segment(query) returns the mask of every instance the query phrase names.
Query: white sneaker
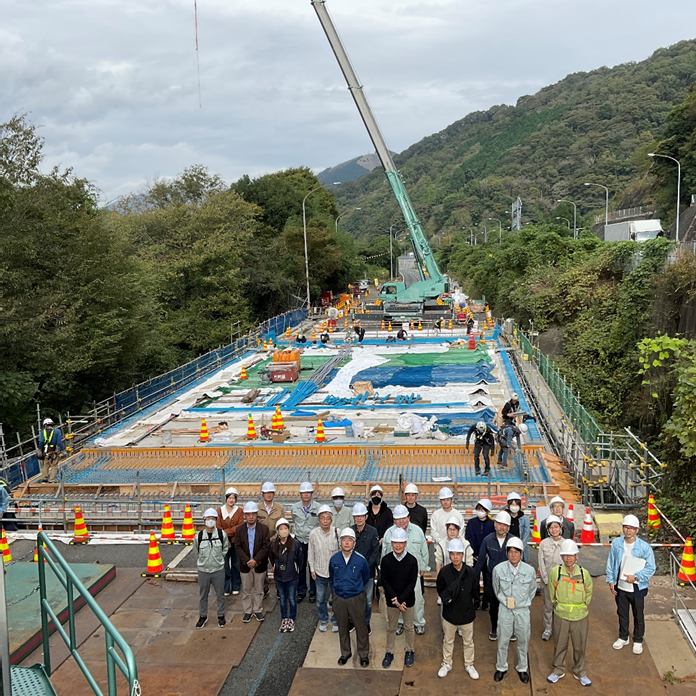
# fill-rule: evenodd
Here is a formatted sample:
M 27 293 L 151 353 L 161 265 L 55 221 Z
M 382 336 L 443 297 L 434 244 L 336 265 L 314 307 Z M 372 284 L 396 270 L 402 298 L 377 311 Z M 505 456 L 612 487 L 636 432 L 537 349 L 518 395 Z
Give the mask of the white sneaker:
M 470 665 L 466 667 L 466 671 L 469 675 L 472 680 L 478 680 L 479 678 L 479 674 L 473 665 Z
M 445 678 L 450 671 L 451 671 L 452 667 L 451 665 L 444 663 L 443 662 L 438 672 L 438 677 Z
M 639 655 L 643 653 L 643 644 L 641 643 L 636 643 L 634 642 L 632 650 L 634 654 Z
M 553 684 L 557 683 L 557 682 L 565 676 L 565 673 L 560 675 L 559 675 L 554 672 L 553 672 L 547 677 L 547 681 Z
M 612 647 L 617 650 L 619 650 L 628 645 L 629 645 L 630 641 L 631 640 L 624 640 L 620 638 L 619 638 L 613 643 Z
M 328 624 L 326 623 L 320 623 L 319 626 L 319 631 L 322 632 L 326 632 L 328 627 Z

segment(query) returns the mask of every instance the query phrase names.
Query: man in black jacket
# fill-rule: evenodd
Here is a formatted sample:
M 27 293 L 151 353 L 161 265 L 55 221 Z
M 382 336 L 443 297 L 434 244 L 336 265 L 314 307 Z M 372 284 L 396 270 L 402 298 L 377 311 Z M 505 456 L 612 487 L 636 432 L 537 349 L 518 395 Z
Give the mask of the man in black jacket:
M 427 509 L 423 506 L 417 503 L 417 499 L 419 494 L 419 490 L 415 484 L 409 482 L 404 489 L 404 494 L 405 504 L 409 512 L 409 520 L 417 526 L 421 528 L 424 534 L 426 533 L 428 521 L 428 516 Z
M 480 460 L 481 453 L 483 453 L 483 458 L 485 466 L 484 475 L 490 474 L 490 456 L 494 453 L 495 447 L 495 433 L 484 421 L 480 421 L 470 427 L 467 434 L 466 441 L 466 447 L 468 452 L 471 437 L 474 436 L 474 450 L 473 454 L 475 467 L 475 475 L 481 475 Z
M 356 503 L 353 507 L 352 514 L 355 523 L 352 527 L 356 535 L 356 544 L 354 550 L 361 554 L 367 560 L 370 573 L 370 579 L 365 587 L 366 597 L 366 611 L 365 616 L 369 635 L 371 631 L 370 625 L 374 592 L 374 581 L 377 564 L 381 554 L 381 550 L 377 530 L 366 523 L 367 519 L 367 507 L 361 503 Z
M 465 668 L 471 679 L 477 680 L 480 676 L 474 666 L 474 651 L 473 624 L 476 614 L 474 603 L 474 586 L 478 581 L 478 577 L 473 570 L 464 564 L 465 547 L 460 539 L 454 539 L 448 542 L 448 550 L 451 563 L 442 567 L 437 579 L 437 591 L 442 601 L 443 634 L 443 661 L 437 676 L 445 678 L 451 669 L 455 635 L 459 628 L 462 636 Z
M 411 667 L 414 663 L 414 632 L 415 585 L 419 576 L 418 561 L 414 556 L 406 552 L 407 534 L 404 529 L 396 528 L 391 532 L 392 552 L 383 557 L 381 565 L 380 583 L 384 590 L 387 616 L 387 646 L 382 666 L 388 669 L 394 658 L 394 648 L 399 616 L 403 617 L 404 632 L 406 641 L 404 667 Z

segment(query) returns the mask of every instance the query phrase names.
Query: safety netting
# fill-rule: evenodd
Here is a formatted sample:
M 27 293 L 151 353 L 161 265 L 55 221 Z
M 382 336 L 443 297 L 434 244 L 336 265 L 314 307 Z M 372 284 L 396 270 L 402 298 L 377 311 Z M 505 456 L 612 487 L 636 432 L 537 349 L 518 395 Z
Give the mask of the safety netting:
M 482 381 L 489 383 L 497 381 L 492 375 L 491 367 L 486 363 L 481 363 L 473 366 L 467 365 L 425 365 L 409 367 L 402 367 L 389 365 L 369 368 L 358 373 L 355 377 L 355 381 L 370 381 L 375 389 L 382 388 L 390 385 L 414 388 L 425 386 L 442 387 L 451 384 L 475 384 Z

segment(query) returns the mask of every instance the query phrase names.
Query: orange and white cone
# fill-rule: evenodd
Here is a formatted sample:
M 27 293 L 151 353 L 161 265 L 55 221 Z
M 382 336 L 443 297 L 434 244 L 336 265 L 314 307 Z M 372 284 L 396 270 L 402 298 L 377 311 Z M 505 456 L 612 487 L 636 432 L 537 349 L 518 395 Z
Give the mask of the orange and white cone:
M 677 578 L 679 586 L 687 586 L 689 583 L 696 584 L 696 569 L 694 561 L 694 557 L 693 546 L 691 537 L 687 537 L 686 542 L 679 569 Z
M 201 424 L 199 442 L 205 443 L 210 441 L 210 438 L 205 418 L 203 418 Z
M 251 413 L 248 417 L 247 439 L 252 440 L 256 439 L 256 432 L 254 423 Z
M 159 577 L 164 568 L 157 541 L 156 536 L 154 531 L 152 531 L 150 537 L 147 566 L 145 572 L 141 574 L 141 577 Z
M 186 505 L 185 507 L 183 524 L 181 534 L 180 542 L 186 545 L 190 545 L 193 544 L 195 536 L 195 529 L 191 509 L 189 505 Z
M 241 369 L 240 379 L 243 380 L 247 380 L 248 378 L 246 368 L 244 364 L 242 364 Z
M 323 423 L 319 418 L 317 426 L 315 442 L 318 443 L 326 443 L 326 438 Z
M 79 506 L 76 506 L 74 513 L 75 517 L 74 526 L 74 534 L 73 539 L 69 544 L 85 544 L 89 542 L 89 536 L 82 512 Z
M 565 519 L 569 521 L 574 524 L 574 509 L 573 504 L 569 504 L 567 513 L 565 515 Z
M 531 538 L 532 543 L 537 544 L 541 543 L 541 536 L 539 530 L 536 510 L 534 513 L 534 521 Z
M 582 544 L 590 544 L 595 542 L 595 535 L 592 517 L 589 506 L 586 509 L 581 535 L 580 542 Z
M 647 526 L 651 533 L 655 533 L 661 526 L 661 519 L 655 505 L 655 500 L 653 495 L 649 495 L 648 507 Z
M 176 539 L 176 536 L 173 524 L 170 507 L 169 505 L 165 505 L 164 508 L 162 523 L 161 528 L 160 540 L 169 544 L 175 543 Z
M 12 562 L 12 558 L 7 538 L 5 532 L 3 527 L 0 539 L 0 549 L 2 553 L 3 562 L 8 563 Z

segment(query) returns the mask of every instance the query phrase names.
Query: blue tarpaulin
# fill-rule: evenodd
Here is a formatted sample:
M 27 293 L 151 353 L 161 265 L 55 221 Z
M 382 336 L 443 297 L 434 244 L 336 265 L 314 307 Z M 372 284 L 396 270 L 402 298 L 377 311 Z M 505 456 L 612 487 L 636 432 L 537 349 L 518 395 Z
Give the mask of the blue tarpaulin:
M 372 367 L 358 373 L 355 377 L 354 381 L 370 381 L 375 389 L 389 386 L 420 387 L 424 386 L 441 387 L 451 383 L 476 383 L 481 380 L 491 383 L 497 381 L 491 374 L 491 367 L 484 363 L 471 366 L 465 365 L 445 365 L 406 367 Z

